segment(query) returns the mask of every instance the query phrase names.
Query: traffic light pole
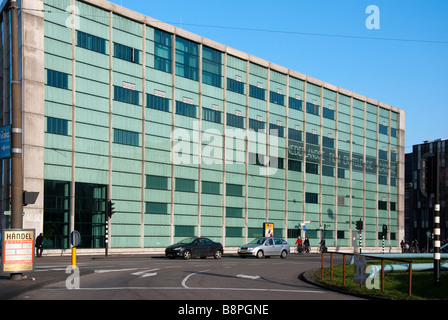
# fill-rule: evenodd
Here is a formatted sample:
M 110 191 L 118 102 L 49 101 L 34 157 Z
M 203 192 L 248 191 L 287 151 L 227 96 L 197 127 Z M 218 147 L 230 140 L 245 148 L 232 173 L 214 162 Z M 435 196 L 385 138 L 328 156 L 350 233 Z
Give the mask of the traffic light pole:
M 105 255 L 107 258 L 108 254 L 108 242 L 109 233 L 108 229 L 109 225 L 109 219 L 108 214 L 105 214 Z M 107 204 L 106 205 L 107 207 Z
M 434 285 L 439 287 L 440 283 L 440 225 L 440 205 L 439 196 L 440 192 L 439 181 L 439 158 L 438 145 L 437 148 L 435 163 L 436 178 L 435 195 L 434 223 Z

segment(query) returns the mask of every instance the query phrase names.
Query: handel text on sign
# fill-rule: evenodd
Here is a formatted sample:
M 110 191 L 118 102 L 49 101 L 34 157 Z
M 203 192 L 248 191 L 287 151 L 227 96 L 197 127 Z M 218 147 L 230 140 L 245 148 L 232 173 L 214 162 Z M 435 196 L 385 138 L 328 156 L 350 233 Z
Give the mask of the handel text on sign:
M 3 272 L 17 272 L 34 271 L 34 241 L 35 229 L 23 229 L 17 230 L 11 229 L 9 230 L 4 230 L 2 237 L 3 244 L 2 263 L 2 268 Z

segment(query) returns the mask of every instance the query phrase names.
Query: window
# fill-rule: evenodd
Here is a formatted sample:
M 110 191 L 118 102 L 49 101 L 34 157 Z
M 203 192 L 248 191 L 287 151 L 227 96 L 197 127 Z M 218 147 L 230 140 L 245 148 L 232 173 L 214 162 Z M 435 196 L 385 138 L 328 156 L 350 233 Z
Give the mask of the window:
M 226 237 L 242 237 L 243 233 L 243 228 L 239 227 L 226 227 Z
M 301 111 L 302 109 L 302 101 L 298 99 L 291 97 L 289 97 L 289 108 Z
M 342 168 L 338 168 L 338 178 L 343 178 L 344 180 L 345 176 L 345 169 Z
M 207 108 L 203 107 L 202 110 L 202 119 L 208 121 L 217 123 L 221 123 L 221 113 L 220 111 Z
M 322 175 L 325 176 L 334 177 L 334 167 L 326 166 L 322 165 Z
M 319 145 L 319 135 L 312 133 L 307 132 L 306 135 L 306 141 L 307 143 L 315 145 Z
M 201 192 L 204 194 L 213 194 L 218 195 L 221 193 L 220 190 L 220 183 L 207 181 L 202 181 L 202 185 Z
M 150 94 L 147 94 L 147 107 L 158 110 L 163 111 L 169 112 L 169 99 L 164 97 L 154 95 Z
M 139 93 L 138 91 L 118 86 L 114 86 L 114 100 L 126 103 L 134 104 L 135 105 L 139 105 Z
M 145 205 L 145 211 L 146 213 L 155 214 L 167 214 L 168 212 L 168 205 L 167 203 L 151 202 L 146 202 Z
M 290 128 L 288 128 L 288 139 L 294 140 L 297 141 L 302 141 L 302 131 Z
M 244 117 L 233 114 L 227 113 L 227 125 L 234 127 L 240 128 L 244 129 Z
M 319 168 L 318 164 L 307 162 L 306 165 L 306 173 L 317 174 L 319 174 L 318 169 Z
M 102 38 L 92 35 L 79 31 L 77 31 L 77 46 L 100 53 L 105 54 L 106 54 L 106 40 Z
M 174 226 L 174 235 L 177 237 L 191 237 L 195 236 L 195 227 L 193 226 Z
M 283 137 L 284 137 L 284 128 L 283 126 L 271 123 L 270 124 L 270 130 L 269 134 L 274 136 Z
M 176 191 L 191 192 L 196 192 L 195 184 L 195 180 L 190 179 L 176 178 L 175 181 L 175 189 Z
M 379 150 L 379 159 L 386 160 L 388 160 L 388 152 L 384 150 Z
M 50 117 L 47 117 L 47 128 L 46 132 L 49 133 L 63 135 L 68 135 L 68 120 Z
M 334 149 L 334 139 L 332 138 L 327 137 L 323 136 L 322 141 L 323 139 L 322 143 L 324 147 L 330 148 Z
M 328 119 L 335 120 L 335 118 L 334 114 L 335 114 L 334 110 L 324 107 L 323 110 L 323 117 Z
M 379 175 L 378 178 L 378 184 L 385 185 L 387 185 L 388 179 L 388 177 L 386 176 Z
M 396 128 L 392 128 L 391 126 L 391 137 L 397 137 L 397 129 Z
M 137 132 L 130 131 L 118 129 L 114 129 L 114 143 L 122 144 L 126 145 L 135 146 L 139 146 L 139 133 Z
M 265 122 L 249 118 L 249 129 L 252 129 L 257 132 L 259 131 L 264 132 L 265 128 Z
M 318 107 L 317 103 L 312 102 L 314 103 L 307 102 L 306 105 L 306 112 L 310 114 L 317 115 L 318 117 L 319 113 L 319 105 Z
M 396 211 L 396 202 L 390 202 L 390 210 L 392 211 Z
M 226 195 L 229 196 L 235 196 L 242 197 L 243 195 L 243 185 L 233 184 L 227 183 L 226 186 Z
M 160 30 L 154 29 L 155 46 L 154 51 L 154 68 L 171 74 L 172 66 L 172 56 L 171 52 L 172 42 L 172 38 L 171 34 L 165 32 Z
M 273 91 L 270 91 L 270 102 L 273 103 L 284 106 L 284 95 L 281 94 Z
M 182 38 L 176 36 L 176 69 L 175 71 L 176 75 L 189 79 L 193 80 L 198 81 L 199 53 L 199 46 L 198 44 Z
M 176 101 L 176 114 L 177 114 L 189 117 L 195 118 L 197 117 L 196 112 L 197 114 L 197 107 L 194 105 L 187 103 L 179 101 Z
M 243 82 L 239 81 L 229 78 L 227 78 L 227 90 L 242 94 L 244 94 L 244 91 L 245 85 Z
M 379 133 L 382 134 L 388 135 L 388 126 L 387 126 L 380 124 L 379 125 Z
M 387 210 L 387 201 L 378 201 L 378 209 L 381 210 Z
M 269 159 L 269 167 L 277 168 L 280 169 L 284 169 L 284 158 L 282 158 L 270 156 Z
M 202 79 L 203 83 L 211 85 L 217 87 L 221 88 L 222 84 L 222 53 L 220 52 L 204 46 L 202 52 L 203 56 L 202 57 L 203 66 L 202 64 L 203 71 L 202 69 Z
M 47 83 L 50 87 L 51 86 L 64 89 L 68 89 L 68 74 L 61 72 L 49 69 L 47 69 Z
M 288 160 L 288 170 L 299 172 L 301 172 L 301 161 L 297 161 L 289 159 Z
M 117 43 L 114 43 L 114 57 L 127 61 L 135 63 L 139 63 L 139 50 L 138 50 L 134 48 Z
M 265 155 L 256 153 L 253 153 L 249 152 L 249 164 L 253 165 L 264 166 L 265 166 Z
M 163 190 L 168 190 L 168 177 L 152 175 L 146 175 L 146 188 L 150 189 Z
M 262 100 L 265 100 L 265 92 L 266 90 L 260 87 L 252 85 L 250 85 L 249 88 L 249 96 L 255 98 Z
M 312 193 L 306 192 L 305 195 L 305 201 L 306 203 L 310 203 L 317 204 L 318 202 L 318 194 L 314 193 Z
M 243 217 L 243 208 L 235 207 L 226 207 L 226 217 L 241 218 Z

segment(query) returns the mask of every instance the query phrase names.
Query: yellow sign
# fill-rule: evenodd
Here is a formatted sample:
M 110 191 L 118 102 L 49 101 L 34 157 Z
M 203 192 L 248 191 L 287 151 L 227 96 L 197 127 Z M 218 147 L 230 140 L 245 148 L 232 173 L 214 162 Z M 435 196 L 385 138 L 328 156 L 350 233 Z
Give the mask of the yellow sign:
M 34 241 L 35 229 L 11 229 L 9 230 L 4 230 L 2 237 L 3 244 L 2 261 L 2 268 L 3 272 L 17 272 L 34 271 Z
M 272 223 L 264 223 L 263 225 L 264 237 L 273 237 L 274 228 L 274 224 Z

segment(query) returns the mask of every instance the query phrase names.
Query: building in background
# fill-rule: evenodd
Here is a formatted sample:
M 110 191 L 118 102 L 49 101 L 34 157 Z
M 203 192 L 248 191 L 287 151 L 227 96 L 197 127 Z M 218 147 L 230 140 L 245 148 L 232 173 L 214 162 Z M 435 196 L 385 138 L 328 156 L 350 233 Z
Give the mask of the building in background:
M 308 236 L 314 248 L 324 236 L 327 246 L 351 251 L 361 241 L 362 248 L 377 248 L 383 244 L 383 226 L 387 227 L 386 246 L 396 248 L 404 235 L 404 136 L 405 118 L 403 110 L 269 62 L 103 0 L 21 0 L 20 8 L 23 132 L 24 190 L 39 192 L 36 203 L 25 208 L 24 226 L 44 232 L 46 249 L 63 250 L 69 248 L 69 233 L 75 229 L 81 233 L 81 248 L 102 250 L 105 245 L 105 223 L 109 225 L 110 252 L 152 252 L 188 236 L 206 236 L 221 242 L 227 247 L 235 247 L 263 233 L 263 223 L 273 223 L 275 236 L 285 237 L 292 245 L 299 234 Z M 8 119 L 10 82 L 8 67 L 10 59 L 8 0 L 2 2 L 2 86 L 5 93 L 1 101 L 4 119 Z M 8 209 L 8 178 L 3 183 L 3 212 Z M 106 200 L 114 202 L 114 215 L 106 219 Z M 362 219 L 362 232 L 357 231 L 354 223 Z M 3 160 L 4 172 L 8 172 L 8 160 Z M 2 226 L 7 228 L 8 220 L 3 216 Z
M 448 219 L 446 205 L 448 201 L 448 172 L 445 167 L 448 161 L 448 139 L 439 139 L 434 141 L 426 141 L 421 144 L 413 146 L 413 152 L 405 155 L 406 159 L 405 192 L 405 241 L 409 243 L 413 241 L 417 240 L 420 246 L 420 250 L 431 249 L 433 244 L 434 218 L 435 192 L 428 192 L 421 182 L 425 179 L 427 184 L 437 184 L 437 174 L 438 176 L 440 212 L 440 224 L 442 245 L 445 244 L 448 237 L 447 233 Z M 424 177 L 422 171 L 422 162 L 424 158 L 432 155 L 439 158 L 439 170 L 431 177 Z

